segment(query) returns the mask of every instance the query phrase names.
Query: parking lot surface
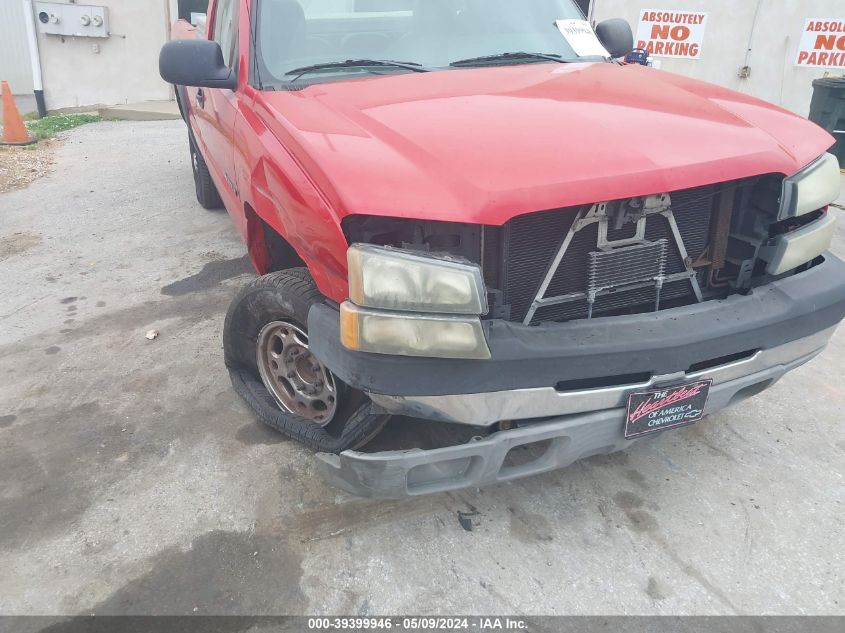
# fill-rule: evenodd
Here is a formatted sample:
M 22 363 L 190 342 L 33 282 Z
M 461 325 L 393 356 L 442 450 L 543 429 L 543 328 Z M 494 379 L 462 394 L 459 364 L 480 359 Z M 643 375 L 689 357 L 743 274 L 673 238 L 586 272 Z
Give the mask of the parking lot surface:
M 222 360 L 221 328 L 228 301 L 252 275 L 242 243 L 225 212 L 206 212 L 195 203 L 185 127 L 181 122 L 93 124 L 68 133 L 56 150 L 54 171 L 26 188 L 0 197 L 0 614 L 301 614 L 431 614 L 844 614 L 845 412 L 845 330 L 838 333 L 827 352 L 762 395 L 694 426 L 638 443 L 625 453 L 589 459 L 562 471 L 491 488 L 398 501 L 363 500 L 338 492 L 317 477 L 312 452 L 261 427 L 232 391 Z M 457 512 L 475 512 L 472 532 L 459 525 Z M 845 223 L 840 223 L 834 251 L 845 256 Z M 403 431 L 425 423 L 397 420 Z

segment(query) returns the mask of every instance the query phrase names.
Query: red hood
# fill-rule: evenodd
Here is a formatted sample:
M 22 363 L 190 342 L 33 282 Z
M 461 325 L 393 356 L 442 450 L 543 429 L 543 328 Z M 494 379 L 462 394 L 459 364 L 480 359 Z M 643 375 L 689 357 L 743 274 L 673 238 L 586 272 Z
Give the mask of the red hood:
M 612 64 L 541 64 L 402 75 L 317 85 L 298 92 L 261 93 L 256 104 L 266 123 L 304 165 L 340 215 L 365 214 L 502 225 L 516 214 L 677 190 L 768 173 L 792 174 L 822 154 L 834 141 L 826 132 L 796 115 L 745 95 L 673 74 L 635 66 L 620 67 Z

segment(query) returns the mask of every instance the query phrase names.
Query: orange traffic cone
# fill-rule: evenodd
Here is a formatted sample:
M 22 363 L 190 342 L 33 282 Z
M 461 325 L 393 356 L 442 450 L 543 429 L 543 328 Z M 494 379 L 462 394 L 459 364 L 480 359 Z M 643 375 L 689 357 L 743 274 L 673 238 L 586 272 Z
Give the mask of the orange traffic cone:
M 30 138 L 26 128 L 17 108 L 9 86 L 6 81 L 2 81 L 3 130 L 2 144 L 7 145 L 26 145 L 34 142 Z

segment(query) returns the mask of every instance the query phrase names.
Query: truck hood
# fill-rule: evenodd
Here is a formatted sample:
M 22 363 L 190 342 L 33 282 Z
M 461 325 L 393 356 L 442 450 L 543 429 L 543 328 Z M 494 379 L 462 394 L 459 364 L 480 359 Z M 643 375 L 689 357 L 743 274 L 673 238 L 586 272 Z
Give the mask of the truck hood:
M 538 64 L 400 75 L 315 85 L 299 92 L 263 92 L 256 97 L 256 111 L 330 201 L 339 218 L 353 213 L 499 225 L 523 213 L 673 191 L 769 173 L 792 174 L 824 153 L 834 141 L 823 129 L 785 110 L 737 92 L 650 68 L 601 64 Z

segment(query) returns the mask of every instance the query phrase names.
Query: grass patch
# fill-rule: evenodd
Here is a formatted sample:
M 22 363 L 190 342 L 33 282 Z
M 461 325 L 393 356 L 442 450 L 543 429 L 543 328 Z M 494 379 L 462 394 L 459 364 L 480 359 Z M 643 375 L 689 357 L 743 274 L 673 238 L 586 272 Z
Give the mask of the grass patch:
M 100 121 L 100 117 L 96 115 L 86 114 L 58 114 L 45 117 L 45 118 L 27 121 L 26 125 L 31 135 L 38 141 L 54 137 L 57 133 L 78 127 L 82 125 Z

